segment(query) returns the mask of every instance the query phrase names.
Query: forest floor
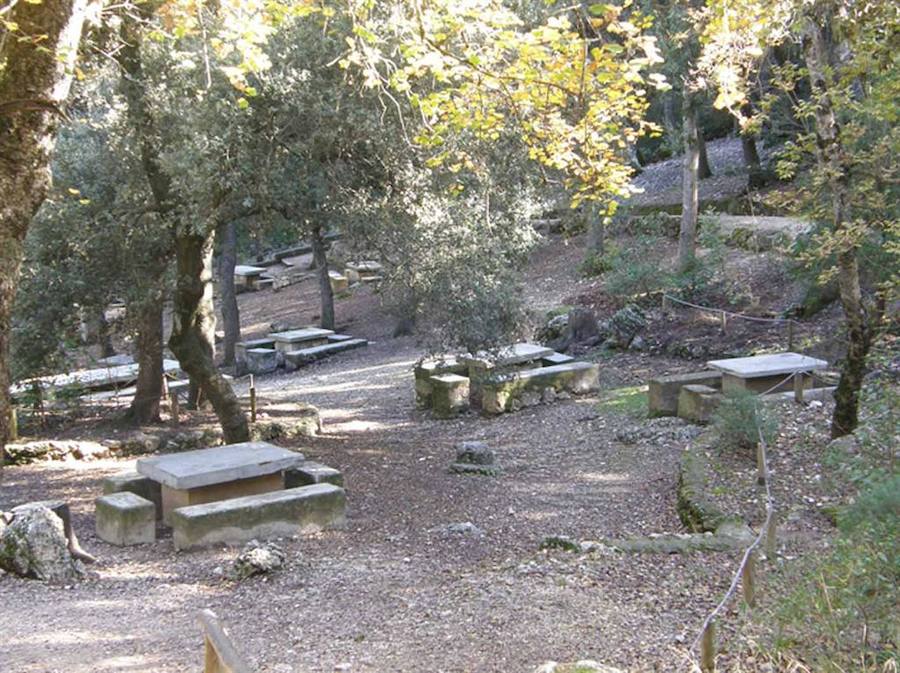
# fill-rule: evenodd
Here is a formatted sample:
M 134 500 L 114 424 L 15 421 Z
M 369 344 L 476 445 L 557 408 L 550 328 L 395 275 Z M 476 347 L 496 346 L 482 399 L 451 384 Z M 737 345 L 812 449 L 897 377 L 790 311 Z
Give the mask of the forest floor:
M 601 393 L 489 419 L 473 414 L 441 422 L 414 408 L 412 367 L 425 351 L 412 337 L 392 338 L 393 325 L 373 288 L 365 287 L 336 302 L 339 330 L 371 340 L 370 345 L 295 372 L 256 378 L 260 397 L 267 401 L 304 401 L 321 409 L 324 434 L 293 443 L 309 457 L 340 469 L 345 475 L 349 506 L 347 528 L 280 542 L 289 559 L 283 571 L 238 582 L 227 575 L 238 549 L 225 546 L 187 553 L 176 552 L 165 529 L 157 543 L 118 549 L 93 534 L 93 501 L 105 476 L 133 467 L 133 459 L 38 464 L 5 468 L 0 510 L 31 500 L 61 498 L 69 501 L 82 545 L 101 558 L 86 580 L 70 586 L 51 586 L 0 574 L 0 671 L 14 673 L 150 673 L 200 670 L 202 653 L 197 611 L 209 607 L 222 616 L 239 648 L 259 673 L 368 672 L 531 672 L 543 661 L 591 658 L 631 671 L 689 671 L 689 650 L 705 617 L 727 590 L 738 554 L 642 555 L 597 551 L 586 554 L 540 549 L 546 536 L 566 535 L 578 540 L 685 532 L 676 513 L 677 464 L 689 439 L 677 422 L 647 420 L 644 385 L 651 376 L 702 368 L 702 361 L 669 357 L 664 346 L 673 334 L 689 335 L 721 350 L 782 348 L 784 333 L 750 322 L 723 336 L 706 317 L 687 310 L 670 315 L 652 312 L 645 351 L 584 353 L 601 363 Z M 775 448 L 803 478 L 783 490 L 793 509 L 778 563 L 787 564 L 826 545 L 830 527 L 820 514 L 818 452 L 803 456 L 778 449 L 824 441 L 831 404 L 806 407 L 798 421 L 791 409 Z M 556 306 L 581 303 L 609 312 L 598 280 L 578 276 L 584 240 L 553 238 L 535 251 L 528 274 L 529 305 L 539 313 Z M 239 296 L 245 338 L 267 332 L 272 321 L 313 324 L 319 311 L 315 280 L 281 289 Z M 795 287 L 768 256 L 734 252 L 728 266 L 755 287 L 770 310 L 781 310 Z M 458 476 L 447 472 L 459 442 L 478 439 L 490 444 L 503 471 L 499 477 Z M 736 603 L 721 624 L 723 670 L 748 656 L 733 632 L 744 616 Z M 64 431 L 71 436 L 102 436 L 115 422 L 110 416 Z M 731 495 L 737 509 L 758 512 L 755 490 L 741 486 Z M 811 335 L 833 332 L 839 317 L 828 312 L 809 325 Z M 460 534 L 447 526 L 471 522 L 477 528 Z M 752 479 L 752 461 L 739 478 Z M 210 420 L 197 413 L 186 425 Z

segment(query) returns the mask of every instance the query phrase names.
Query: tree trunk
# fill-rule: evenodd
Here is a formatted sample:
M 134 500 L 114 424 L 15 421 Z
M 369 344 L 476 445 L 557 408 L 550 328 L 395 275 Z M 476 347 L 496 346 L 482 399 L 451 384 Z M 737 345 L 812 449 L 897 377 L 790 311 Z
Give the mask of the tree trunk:
M 683 131 L 684 139 L 682 216 L 679 237 L 679 244 L 677 270 L 682 273 L 688 270 L 695 260 L 696 237 L 699 207 L 698 192 L 698 174 L 700 155 L 699 137 L 696 112 L 692 94 L 686 84 L 683 101 Z
M 311 243 L 313 250 L 313 257 L 318 271 L 321 303 L 321 328 L 335 330 L 335 318 L 334 299 L 329 274 L 324 236 L 321 225 L 317 224 L 311 228 Z
M 702 180 L 713 176 L 709 162 L 705 141 L 698 125 L 697 132 L 697 136 L 699 149 L 698 166 L 698 178 Z M 695 124 L 697 124 L 696 117 L 695 118 Z
M 219 285 L 224 334 L 223 347 L 223 365 L 232 367 L 235 363 L 235 345 L 240 339 L 240 317 L 234 282 L 234 271 L 236 264 L 237 232 L 235 222 L 231 219 L 223 221 L 220 225 L 221 239 L 222 243 L 219 264 Z
M 829 52 L 825 34 L 830 15 L 818 16 L 811 14 L 807 17 L 803 38 L 803 51 L 809 74 L 812 95 L 815 106 L 817 161 L 820 170 L 827 178 L 831 199 L 832 233 L 841 235 L 847 228 L 849 173 L 840 138 L 840 131 L 830 95 Z M 858 424 L 859 397 L 866 368 L 866 361 L 871 341 L 871 334 L 860 284 L 857 246 L 847 241 L 837 253 L 839 294 L 847 323 L 848 337 L 848 349 L 835 395 L 836 403 L 832 419 L 831 433 L 834 438 L 854 432 Z M 820 9 L 823 13 L 833 11 L 833 7 L 826 5 Z
M 70 88 L 88 0 L 45 0 L 40 3 L 25 2 L 6 3 L 4 21 L 16 23 L 25 40 L 6 33 L 0 41 L 0 61 L 5 67 L 0 70 L 0 468 L 2 468 L 2 450 L 8 437 L 10 413 L 9 388 L 10 384 L 9 355 L 11 315 L 23 254 L 23 242 L 32 217 L 46 197 L 51 181 L 49 164 L 55 138 L 57 118 Z
M 138 307 L 138 331 L 136 341 L 136 357 L 139 367 L 135 396 L 126 415 L 129 420 L 138 425 L 159 422 L 160 400 L 163 393 L 163 332 L 162 303 L 157 297 Z
M 764 187 L 766 181 L 762 170 L 760 157 L 757 150 L 756 139 L 752 134 L 741 131 L 739 124 L 735 125 L 740 136 L 742 147 L 742 153 L 744 166 L 748 173 L 748 185 L 749 189 L 758 189 Z M 753 110 L 751 105 L 748 103 L 742 106 L 741 112 L 743 116 L 748 117 L 752 115 Z
M 101 351 L 101 357 L 106 358 L 115 355 L 115 350 L 112 341 L 112 336 L 109 323 L 106 319 L 106 311 L 105 307 L 101 307 L 99 311 L 98 320 L 98 339 Z
M 249 429 L 247 420 L 239 401 L 228 382 L 216 368 L 213 357 L 213 345 L 210 335 L 214 331 L 215 315 L 212 309 L 212 260 L 214 233 L 212 228 L 207 235 L 200 235 L 186 231 L 179 232 L 176 242 L 176 262 L 177 278 L 172 333 L 169 340 L 169 347 L 178 359 L 183 370 L 201 386 L 203 397 L 211 403 L 220 422 L 227 443 L 249 441 Z

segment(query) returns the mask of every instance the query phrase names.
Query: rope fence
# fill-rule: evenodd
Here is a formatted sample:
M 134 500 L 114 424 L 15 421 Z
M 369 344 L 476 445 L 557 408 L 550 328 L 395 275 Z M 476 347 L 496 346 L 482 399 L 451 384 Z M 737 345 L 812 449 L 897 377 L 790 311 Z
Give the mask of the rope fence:
M 704 673 L 713 673 L 715 669 L 716 645 L 715 630 L 718 621 L 741 585 L 744 602 L 749 609 L 755 605 L 756 585 L 755 569 L 756 565 L 756 551 L 765 542 L 767 559 L 774 558 L 776 551 L 776 531 L 775 502 L 772 493 L 771 474 L 768 463 L 768 445 L 758 419 L 759 413 L 759 401 L 762 396 L 787 384 L 791 379 L 802 380 L 802 376 L 792 373 L 760 396 L 756 397 L 754 402 L 757 415 L 756 430 L 758 437 L 757 455 L 758 467 L 758 484 L 764 486 L 765 498 L 765 518 L 757 534 L 744 551 L 726 592 L 714 609 L 707 615 L 690 649 L 692 653 L 699 651 L 700 670 Z
M 728 320 L 732 318 L 744 320 L 751 322 L 783 325 L 787 325 L 788 333 L 788 350 L 794 350 L 795 330 L 799 322 L 791 318 L 769 318 L 754 316 L 717 307 L 704 306 L 683 300 L 663 292 L 662 297 L 662 310 L 667 311 L 670 307 L 670 302 L 690 308 L 712 314 L 719 317 L 722 332 L 726 331 Z

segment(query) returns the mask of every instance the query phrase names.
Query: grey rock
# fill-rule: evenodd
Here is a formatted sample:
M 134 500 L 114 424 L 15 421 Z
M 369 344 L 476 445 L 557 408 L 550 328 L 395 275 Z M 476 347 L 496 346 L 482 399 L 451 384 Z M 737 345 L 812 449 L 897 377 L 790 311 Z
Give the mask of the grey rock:
M 470 522 L 463 522 L 459 523 L 454 523 L 434 528 L 429 532 L 440 534 L 444 536 L 463 536 L 484 537 L 484 532 L 478 527 Z
M 255 539 L 247 543 L 233 563 L 233 573 L 239 579 L 245 579 L 256 575 L 267 574 L 282 567 L 285 560 L 285 553 L 279 546 L 271 542 L 261 544 Z
M 38 440 L 24 443 L 10 443 L 5 446 L 7 463 L 21 465 L 44 461 L 59 460 L 83 460 L 87 461 L 110 457 L 111 453 L 110 448 L 96 442 L 68 440 Z
M 559 549 L 572 552 L 581 552 L 581 544 L 577 541 L 565 535 L 553 535 L 545 537 L 540 546 L 541 549 Z
M 552 403 L 557 399 L 558 395 L 557 391 L 553 387 L 549 387 L 544 389 L 541 395 L 541 400 L 544 404 L 548 404 Z
M 542 399 L 542 394 L 538 391 L 526 391 L 521 394 L 520 399 L 521 405 L 524 407 L 531 407 L 540 404 Z
M 615 313 L 609 320 L 610 342 L 619 348 L 626 349 L 630 346 L 640 331 L 647 327 L 647 319 L 641 308 L 633 304 L 629 304 Z
M 12 520 L 0 530 L 0 567 L 8 572 L 21 576 L 51 582 L 68 582 L 79 578 L 81 572 L 76 562 L 70 554 L 62 520 L 47 507 L 35 506 L 20 509 L 14 513 Z
M 479 441 L 466 441 L 459 445 L 457 450 L 456 461 L 460 463 L 466 463 L 476 465 L 490 465 L 494 464 L 495 459 L 492 451 L 485 442 Z

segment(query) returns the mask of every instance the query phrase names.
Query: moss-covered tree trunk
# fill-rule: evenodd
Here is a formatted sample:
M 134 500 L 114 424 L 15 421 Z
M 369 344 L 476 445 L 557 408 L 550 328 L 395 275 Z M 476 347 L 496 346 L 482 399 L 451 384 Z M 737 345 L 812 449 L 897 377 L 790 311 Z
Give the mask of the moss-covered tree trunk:
M 681 224 L 679 234 L 679 242 L 677 267 L 680 272 L 686 271 L 694 263 L 699 208 L 698 189 L 698 179 L 700 151 L 698 127 L 694 96 L 686 84 L 683 96 L 683 119 L 684 153 L 682 169 L 683 192 Z
M 237 248 L 237 234 L 236 225 L 233 219 L 227 219 L 219 224 L 221 247 L 219 262 L 219 289 L 224 332 L 223 347 L 223 365 L 228 366 L 235 365 L 235 345 L 240 339 L 240 317 L 234 282 L 234 272 L 236 264 Z
M 128 419 L 137 424 L 155 423 L 160 420 L 160 402 L 163 392 L 163 322 L 161 298 L 155 297 L 139 305 L 137 318 L 136 357 L 139 368 L 135 394 L 127 414 Z
M 335 317 L 334 300 L 329 273 L 323 227 L 319 224 L 315 224 L 311 229 L 310 234 L 313 251 L 313 257 L 319 277 L 321 308 L 321 328 L 333 330 L 335 326 Z
M 221 424 L 226 442 L 233 443 L 249 441 L 249 427 L 246 417 L 238 399 L 227 380 L 222 376 L 215 366 L 212 340 L 209 335 L 214 331 L 215 319 L 212 301 L 212 256 L 215 229 L 205 234 L 182 230 L 176 238 L 176 287 L 172 331 L 169 341 L 169 347 L 178 359 L 183 370 L 201 387 L 204 398 L 211 403 Z
M 60 108 L 68 95 L 87 5 L 87 0 L 44 0 L 40 3 L 25 2 L 5 3 L 4 21 L 16 23 L 23 40 L 6 32 L 0 42 L 0 61 L 4 66 L 0 71 L 0 457 L 9 433 L 10 405 L 9 350 L 12 312 L 23 254 L 23 244 L 31 219 L 46 197 L 51 181 L 49 166 Z
M 831 71 L 828 38 L 830 18 L 834 9 L 829 2 L 814 6 L 805 18 L 803 41 L 803 53 L 808 70 L 815 109 L 817 157 L 818 168 L 827 178 L 831 201 L 831 230 L 839 237 L 848 227 L 849 171 L 840 136 L 840 130 L 831 99 Z M 837 253 L 839 295 L 847 323 L 848 347 L 835 397 L 836 403 L 832 418 L 831 435 L 837 437 L 853 432 L 858 424 L 859 397 L 866 369 L 866 361 L 871 342 L 871 331 L 861 289 L 857 247 L 853 242 L 845 240 Z

